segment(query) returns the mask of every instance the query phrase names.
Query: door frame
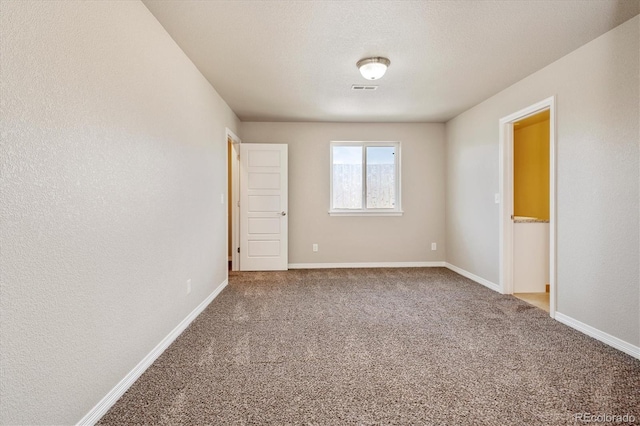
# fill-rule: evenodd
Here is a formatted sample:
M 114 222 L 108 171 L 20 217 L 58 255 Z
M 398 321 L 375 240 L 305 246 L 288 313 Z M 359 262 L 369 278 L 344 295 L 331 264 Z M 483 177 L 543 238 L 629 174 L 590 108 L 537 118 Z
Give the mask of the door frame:
M 550 198 L 549 211 L 550 216 L 549 227 L 549 274 L 550 294 L 549 313 L 551 317 L 555 318 L 556 307 L 557 285 L 556 255 L 557 249 L 557 224 L 556 207 L 557 203 L 556 180 L 557 167 L 556 154 L 556 118 L 555 95 L 543 100 L 500 119 L 499 124 L 499 154 L 500 160 L 499 181 L 500 199 L 501 199 L 499 236 L 500 246 L 500 291 L 504 294 L 513 294 L 513 237 L 514 231 L 512 218 L 513 210 L 513 188 L 514 184 L 513 161 L 513 141 L 514 137 L 513 123 L 527 117 L 546 110 L 550 111 L 549 166 L 549 194 Z
M 228 141 L 231 140 L 231 188 L 231 196 L 227 198 L 231 204 L 232 211 L 231 215 L 232 217 L 231 226 L 227 222 L 227 236 L 231 232 L 232 240 L 232 271 L 240 271 L 240 257 L 238 253 L 240 232 L 240 227 L 239 192 L 240 186 L 239 182 L 240 170 L 239 157 L 241 140 L 235 133 L 226 127 L 226 135 L 227 151 L 229 147 Z M 226 175 L 229 176 L 229 170 Z

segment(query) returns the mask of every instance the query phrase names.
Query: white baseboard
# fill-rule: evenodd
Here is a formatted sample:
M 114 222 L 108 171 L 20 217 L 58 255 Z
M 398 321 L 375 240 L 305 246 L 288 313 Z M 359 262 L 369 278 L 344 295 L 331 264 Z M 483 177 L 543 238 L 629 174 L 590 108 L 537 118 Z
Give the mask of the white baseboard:
M 609 334 L 584 323 L 566 315 L 556 311 L 555 315 L 555 319 L 560 322 L 602 342 L 631 356 L 637 359 L 640 359 L 640 348 Z
M 390 268 L 413 267 L 444 267 L 446 262 L 438 261 L 434 261 L 432 262 L 373 262 L 351 263 L 292 263 L 288 264 L 288 269 L 315 269 L 338 268 Z
M 189 325 L 217 296 L 228 284 L 228 279 L 221 284 L 181 322 L 142 360 L 97 404 L 78 422 L 78 425 L 93 425 L 100 420 L 115 403 L 144 372 L 173 342 Z
M 476 275 L 456 266 L 446 262 L 445 266 L 449 269 L 461 275 L 478 283 L 485 286 L 490 289 L 499 293 L 502 293 L 499 285 L 492 282 Z

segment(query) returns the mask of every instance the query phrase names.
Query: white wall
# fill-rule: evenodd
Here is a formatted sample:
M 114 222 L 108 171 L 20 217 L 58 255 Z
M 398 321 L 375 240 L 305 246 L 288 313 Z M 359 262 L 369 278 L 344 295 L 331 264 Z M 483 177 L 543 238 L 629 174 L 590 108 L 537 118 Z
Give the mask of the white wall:
M 78 421 L 204 299 L 226 279 L 226 205 L 220 204 L 220 193 L 226 193 L 226 154 L 225 125 L 236 131 L 239 120 L 141 2 L 2 1 L 1 6 L 1 97 L 2 101 L 1 194 L 1 363 L 0 424 L 71 424 Z M 193 291 L 187 296 L 185 280 L 193 280 Z
M 555 94 L 557 105 L 557 242 L 557 311 L 637 346 L 640 342 L 639 156 L 639 49 L 640 17 L 636 17 L 446 123 L 447 137 L 447 262 L 498 284 L 499 205 L 493 203 L 494 193 L 498 192 L 498 119 Z
M 287 143 L 289 152 L 289 263 L 421 262 L 430 261 L 444 261 L 444 124 L 322 123 L 274 123 L 244 122 L 241 126 L 243 143 Z M 329 205 L 330 140 L 367 141 L 400 141 L 402 168 L 402 207 L 405 213 L 402 217 L 337 217 L 328 215 Z M 312 252 L 312 243 L 319 243 L 319 252 Z M 438 251 L 431 251 L 431 242 L 437 242 Z

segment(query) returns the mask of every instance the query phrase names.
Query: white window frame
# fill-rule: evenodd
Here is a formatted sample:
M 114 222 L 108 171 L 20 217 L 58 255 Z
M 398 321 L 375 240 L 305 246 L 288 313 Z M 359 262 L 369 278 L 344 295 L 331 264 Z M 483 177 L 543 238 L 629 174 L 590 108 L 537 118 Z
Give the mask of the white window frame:
M 330 182 L 329 215 L 334 216 L 402 216 L 404 212 L 401 207 L 401 143 L 398 141 L 331 141 L 330 145 L 329 178 Z M 362 185 L 362 197 L 363 209 L 333 209 L 333 148 L 336 146 L 358 146 L 362 147 L 363 180 Z M 367 203 L 366 197 L 367 191 L 366 182 L 367 178 L 366 171 L 366 147 L 395 147 L 395 172 L 396 194 L 396 204 L 394 208 L 373 209 L 366 207 Z

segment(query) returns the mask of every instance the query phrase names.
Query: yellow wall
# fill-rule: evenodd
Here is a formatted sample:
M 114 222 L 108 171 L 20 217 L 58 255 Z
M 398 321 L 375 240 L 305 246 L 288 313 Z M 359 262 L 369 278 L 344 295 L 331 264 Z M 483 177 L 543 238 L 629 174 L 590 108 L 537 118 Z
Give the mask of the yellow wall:
M 533 120 L 534 124 L 523 121 L 520 126 L 514 126 L 514 216 L 520 216 L 535 217 L 540 219 L 549 220 L 549 126 L 548 111 L 543 121 Z

